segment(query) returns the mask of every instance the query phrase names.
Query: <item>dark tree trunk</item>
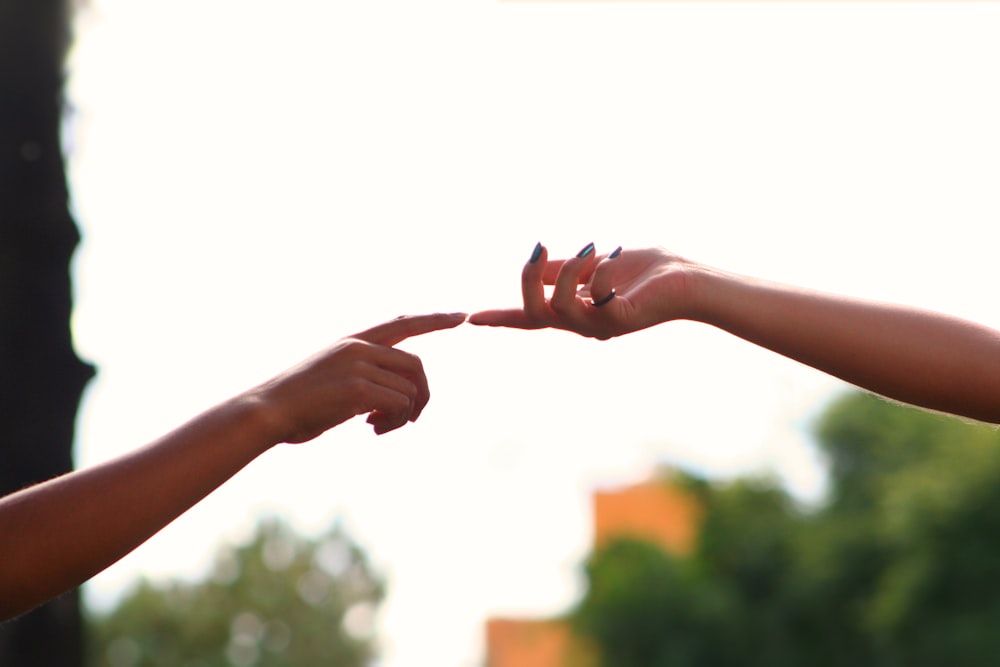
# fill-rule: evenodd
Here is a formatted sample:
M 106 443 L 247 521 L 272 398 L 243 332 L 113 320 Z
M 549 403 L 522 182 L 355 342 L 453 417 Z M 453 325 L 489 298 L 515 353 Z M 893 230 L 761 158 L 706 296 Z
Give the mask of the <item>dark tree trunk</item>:
M 61 142 L 64 60 L 69 40 L 70 0 L 0 0 L 0 493 L 6 493 L 71 470 L 76 414 L 82 391 L 94 371 L 74 353 L 69 326 L 72 297 L 68 265 L 80 237 L 70 213 Z M 77 667 L 83 663 L 81 618 L 78 595 L 74 592 L 0 627 L 0 665 L 14 667 Z

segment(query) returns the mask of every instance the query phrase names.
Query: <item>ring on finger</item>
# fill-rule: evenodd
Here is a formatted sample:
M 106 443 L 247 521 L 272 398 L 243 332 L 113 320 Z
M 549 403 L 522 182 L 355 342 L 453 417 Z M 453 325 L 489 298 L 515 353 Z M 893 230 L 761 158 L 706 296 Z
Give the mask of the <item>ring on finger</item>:
M 596 300 L 592 299 L 592 305 L 595 307 L 600 307 L 608 303 L 615 298 L 616 294 L 616 290 L 612 289 L 610 293 L 604 297 L 600 299 Z

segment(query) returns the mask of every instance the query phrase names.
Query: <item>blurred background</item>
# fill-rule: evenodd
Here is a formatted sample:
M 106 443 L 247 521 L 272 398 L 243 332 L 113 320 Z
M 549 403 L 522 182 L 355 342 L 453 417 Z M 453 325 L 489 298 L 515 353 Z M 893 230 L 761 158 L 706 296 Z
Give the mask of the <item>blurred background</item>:
M 369 1 L 89 0 L 75 8 L 65 64 L 63 142 L 71 210 L 83 238 L 72 260 L 72 332 L 77 353 L 98 370 L 82 396 L 73 451 L 76 466 L 91 465 L 146 443 L 190 417 L 348 334 L 403 313 L 476 310 L 520 303 L 518 273 L 538 240 L 561 258 L 594 241 L 599 252 L 654 244 L 726 269 L 842 293 L 925 306 L 1000 327 L 1000 302 L 994 296 L 1000 172 L 999 4 L 967 2 L 502 2 L 494 0 Z M 704 326 L 679 322 L 603 343 L 560 332 L 522 332 L 462 327 L 401 344 L 424 359 L 433 400 L 418 422 L 379 439 L 353 421 L 306 445 L 276 448 L 83 589 L 93 665 L 483 665 L 490 651 L 490 619 L 556 619 L 593 644 L 561 661 L 620 656 L 614 665 L 723 665 L 758 654 L 770 664 L 938 664 L 961 647 L 969 665 L 997 652 L 982 632 L 997 612 L 987 582 L 1000 572 L 991 537 L 996 442 L 992 431 L 871 401 L 826 376 Z M 690 541 L 675 549 L 635 530 L 622 541 L 595 541 L 594 494 L 651 480 L 683 490 Z M 248 593 L 280 580 L 289 588 L 266 603 Z M 315 625 L 332 629 L 307 650 L 294 643 Z M 205 628 L 180 654 L 184 628 Z

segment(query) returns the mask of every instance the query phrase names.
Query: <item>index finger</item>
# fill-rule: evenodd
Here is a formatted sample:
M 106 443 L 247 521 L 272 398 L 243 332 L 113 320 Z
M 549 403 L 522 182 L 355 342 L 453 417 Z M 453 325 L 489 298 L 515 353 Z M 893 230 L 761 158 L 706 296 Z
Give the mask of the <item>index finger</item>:
M 523 309 L 506 308 L 508 309 L 495 309 L 476 312 L 471 314 L 468 320 L 470 324 L 479 325 L 525 329 L 537 329 L 547 326 L 539 320 L 531 317 Z
M 389 346 L 393 346 L 408 338 L 436 331 L 455 327 L 466 321 L 467 315 L 463 313 L 438 313 L 425 315 L 407 316 L 401 316 L 395 319 L 373 327 L 357 334 L 352 337 L 372 343 Z

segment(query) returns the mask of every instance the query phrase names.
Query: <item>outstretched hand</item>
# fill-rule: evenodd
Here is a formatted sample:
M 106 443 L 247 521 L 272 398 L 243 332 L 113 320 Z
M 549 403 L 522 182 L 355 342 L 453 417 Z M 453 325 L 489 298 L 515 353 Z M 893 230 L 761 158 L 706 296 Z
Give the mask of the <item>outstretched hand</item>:
M 386 433 L 418 418 L 430 398 L 428 383 L 421 361 L 417 356 L 393 347 L 407 338 L 457 326 L 467 319 L 464 313 L 404 316 L 342 339 L 331 347 L 283 373 L 252 391 L 251 395 L 263 403 L 276 442 L 301 443 L 312 439 L 329 429 L 357 415 L 368 414 L 367 420 L 378 434 Z
M 620 248 L 606 255 L 598 255 L 590 243 L 573 258 L 549 261 L 547 249 L 539 243 L 522 270 L 521 280 L 523 308 L 494 309 L 473 313 L 468 320 L 471 324 L 527 329 L 556 328 L 603 340 L 649 327 L 668 320 L 686 317 L 689 304 L 687 270 L 689 262 L 661 248 L 652 248 L 624 251 Z M 553 286 L 550 296 L 546 296 L 546 286 Z

